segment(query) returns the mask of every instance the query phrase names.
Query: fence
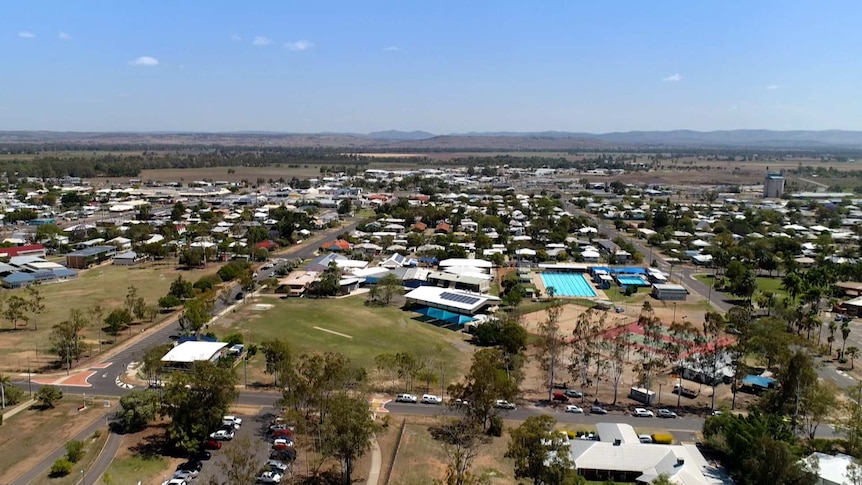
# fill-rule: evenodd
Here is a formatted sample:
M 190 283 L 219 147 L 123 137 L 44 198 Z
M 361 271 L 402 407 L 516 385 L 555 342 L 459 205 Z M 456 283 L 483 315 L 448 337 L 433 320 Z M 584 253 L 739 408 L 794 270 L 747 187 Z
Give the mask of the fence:
M 386 471 L 385 478 L 383 481 L 383 485 L 388 485 L 390 481 L 392 472 L 394 468 L 397 458 L 406 424 L 406 418 L 402 418 L 398 433 L 396 442 L 389 465 Z

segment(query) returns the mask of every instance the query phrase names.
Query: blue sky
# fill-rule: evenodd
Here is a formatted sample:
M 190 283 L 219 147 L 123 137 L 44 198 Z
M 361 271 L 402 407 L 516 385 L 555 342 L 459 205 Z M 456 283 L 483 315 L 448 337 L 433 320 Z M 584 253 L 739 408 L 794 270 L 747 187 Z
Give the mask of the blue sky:
M 5 2 L 0 17 L 0 130 L 175 130 L 208 131 L 261 130 L 300 132 L 334 131 L 423 130 L 434 132 L 565 130 L 595 132 L 638 130 L 767 128 L 772 129 L 862 129 L 862 28 L 862 2 L 854 1 L 570 1 L 316 1 L 47 1 Z

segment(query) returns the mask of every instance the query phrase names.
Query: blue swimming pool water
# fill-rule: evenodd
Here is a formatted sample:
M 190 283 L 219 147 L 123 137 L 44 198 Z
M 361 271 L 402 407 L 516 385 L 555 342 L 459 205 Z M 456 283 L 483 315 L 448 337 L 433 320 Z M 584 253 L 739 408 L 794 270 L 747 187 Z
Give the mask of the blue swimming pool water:
M 555 287 L 555 294 L 561 296 L 588 297 L 593 297 L 597 296 L 596 292 L 584 276 L 585 275 L 574 273 L 542 273 L 541 277 L 545 287 Z
M 626 286 L 648 286 L 644 279 L 639 277 L 633 276 L 617 276 L 617 279 L 621 285 Z

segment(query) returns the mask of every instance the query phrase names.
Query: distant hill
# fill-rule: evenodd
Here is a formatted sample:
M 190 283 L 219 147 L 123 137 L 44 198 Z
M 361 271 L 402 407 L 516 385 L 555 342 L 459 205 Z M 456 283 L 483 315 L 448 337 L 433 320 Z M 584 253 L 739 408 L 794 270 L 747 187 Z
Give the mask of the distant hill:
M 534 132 L 478 132 L 437 135 L 423 131 L 409 131 L 387 130 L 367 134 L 349 133 L 288 133 L 264 131 L 225 132 L 221 133 L 187 132 L 61 132 L 39 131 L 0 131 L 0 143 L 66 143 L 72 145 L 122 145 L 137 146 L 160 145 L 325 147 L 351 149 L 406 150 L 578 150 L 620 148 L 714 148 L 815 149 L 843 148 L 862 149 L 862 132 L 838 130 L 812 131 L 735 130 L 702 132 L 689 130 L 616 132 L 600 134 L 556 131 Z
M 369 138 L 380 140 L 402 141 L 409 140 L 423 140 L 435 137 L 435 134 L 423 131 L 410 131 L 389 130 L 385 131 L 380 131 L 368 133 Z

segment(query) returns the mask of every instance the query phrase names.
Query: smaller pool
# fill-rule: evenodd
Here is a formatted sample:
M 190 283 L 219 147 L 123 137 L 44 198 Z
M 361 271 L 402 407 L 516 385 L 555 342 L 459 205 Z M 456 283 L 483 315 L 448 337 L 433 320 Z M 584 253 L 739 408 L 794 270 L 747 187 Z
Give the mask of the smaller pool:
M 617 280 L 621 286 L 651 286 L 643 278 L 636 276 L 617 276 Z
M 541 277 L 544 284 L 545 288 L 553 287 L 556 295 L 562 296 L 585 297 L 596 297 L 597 294 L 584 275 L 577 273 L 542 273 Z

